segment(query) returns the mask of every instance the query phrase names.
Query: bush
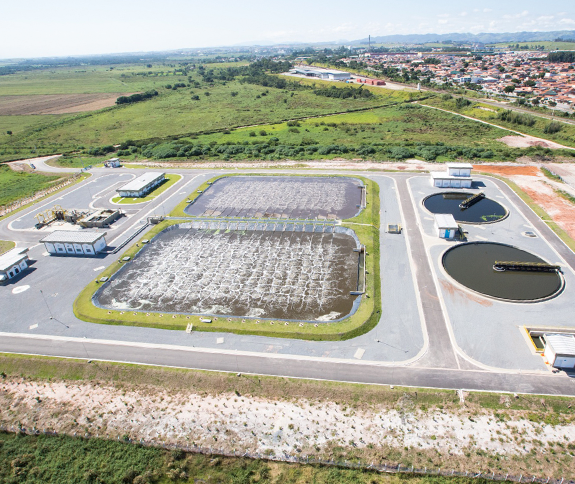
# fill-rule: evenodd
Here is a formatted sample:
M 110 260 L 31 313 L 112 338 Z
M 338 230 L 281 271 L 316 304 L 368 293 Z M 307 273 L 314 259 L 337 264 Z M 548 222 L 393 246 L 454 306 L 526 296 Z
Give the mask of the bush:
M 256 136 L 256 132 L 254 131 L 250 131 L 249 134 L 250 137 L 254 137 Z
M 520 113 L 509 110 L 504 110 L 506 111 L 499 112 L 497 117 L 502 120 L 515 124 L 531 127 L 536 124 L 536 119 L 532 116 L 528 114 Z
M 300 130 L 297 128 L 293 127 L 288 129 L 288 132 L 293 133 L 300 133 Z
M 471 105 L 473 103 L 472 102 L 465 98 L 461 97 L 456 99 L 456 108 L 458 109 L 462 109 Z
M 260 130 L 259 133 L 260 136 L 267 136 L 267 132 L 264 130 Z
M 552 122 L 545 126 L 544 131 L 545 134 L 553 134 L 558 132 L 561 131 L 562 127 L 561 123 L 553 121 Z

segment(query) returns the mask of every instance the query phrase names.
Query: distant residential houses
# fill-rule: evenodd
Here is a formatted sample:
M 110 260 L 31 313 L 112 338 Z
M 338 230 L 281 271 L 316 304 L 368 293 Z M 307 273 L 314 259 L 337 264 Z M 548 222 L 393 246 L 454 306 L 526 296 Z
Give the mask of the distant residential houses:
M 397 53 L 365 54 L 361 58 L 370 67 L 377 70 L 383 66 L 397 68 L 401 71 L 414 69 L 421 71 L 420 81 L 430 76 L 431 82 L 440 85 L 450 83 L 454 85 L 470 83 L 479 85 L 484 92 L 497 96 L 503 96 L 514 99 L 522 97 L 531 102 L 536 99 L 535 103 L 559 107 L 565 109 L 572 109 L 575 105 L 575 65 L 567 63 L 551 63 L 546 60 L 546 56 L 540 52 L 520 51 L 522 52 L 484 53 L 473 53 L 473 57 L 439 53 L 425 54 L 425 57 L 432 57 L 439 60 L 441 64 L 428 64 L 421 53 Z M 511 93 L 508 87 L 513 85 L 515 89 Z M 357 60 L 349 58 L 343 61 Z

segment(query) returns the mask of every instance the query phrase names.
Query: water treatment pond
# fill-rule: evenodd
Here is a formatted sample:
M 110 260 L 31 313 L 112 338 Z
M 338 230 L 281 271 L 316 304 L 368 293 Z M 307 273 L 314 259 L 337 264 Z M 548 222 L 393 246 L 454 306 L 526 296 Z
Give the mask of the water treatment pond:
M 259 230 L 231 231 L 188 228 L 176 228 L 161 233 L 97 293 L 96 302 L 100 307 L 119 310 L 130 310 L 303 320 L 328 321 L 341 318 L 349 314 L 357 297 L 350 295 L 350 291 L 357 291 L 359 254 L 353 250 L 357 247 L 356 239 L 347 233 L 311 233 L 302 231 L 278 232 Z
M 423 203 L 426 209 L 432 213 L 437 214 L 441 213 L 446 214 L 452 214 L 457 222 L 466 223 L 484 223 L 497 221 L 503 218 L 507 215 L 507 211 L 502 205 L 495 201 L 486 197 L 466 209 L 459 208 L 459 204 L 473 195 L 472 193 L 450 192 L 445 192 L 432 195 L 424 199 Z
M 358 179 L 342 177 L 256 176 L 233 176 L 219 179 L 184 210 L 186 214 L 198 216 L 306 219 L 322 217 L 329 219 L 345 219 L 353 217 L 359 212 L 362 198 L 362 182 Z
M 562 280 L 559 274 L 542 272 L 507 271 L 501 272 L 494 270 L 493 266 L 496 261 L 547 262 L 531 253 L 517 248 L 502 244 L 487 242 L 475 242 L 458 245 L 448 250 L 443 257 L 443 265 L 448 274 L 460 283 L 473 290 L 486 295 L 509 300 L 537 300 L 551 296 L 562 288 Z

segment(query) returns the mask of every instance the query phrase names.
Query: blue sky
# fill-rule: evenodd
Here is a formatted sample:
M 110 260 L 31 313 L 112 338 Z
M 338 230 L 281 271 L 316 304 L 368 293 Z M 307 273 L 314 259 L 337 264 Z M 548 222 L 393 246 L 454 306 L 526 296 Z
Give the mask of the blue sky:
M 253 43 L 312 42 L 348 40 L 380 35 L 422 33 L 546 31 L 553 30 L 575 30 L 575 0 L 540 1 L 534 0 L 487 0 L 481 1 L 431 0 L 363 0 L 357 3 L 346 0 L 293 0 L 282 2 L 267 0 L 171 0 L 153 1 L 99 0 L 93 3 L 74 0 L 28 0 L 4 2 L 0 11 L 0 58 L 78 55 L 141 51 L 147 51 Z

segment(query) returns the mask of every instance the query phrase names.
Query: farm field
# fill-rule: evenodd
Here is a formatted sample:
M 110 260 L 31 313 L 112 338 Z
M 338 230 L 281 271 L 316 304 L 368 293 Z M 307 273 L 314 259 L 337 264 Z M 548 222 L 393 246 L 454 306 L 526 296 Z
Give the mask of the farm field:
M 117 97 L 131 95 L 134 93 L 99 93 L 95 94 L 70 94 L 48 95 L 30 95 L 24 96 L 20 95 L 0 96 L 0 116 L 23 115 L 52 114 L 64 114 L 96 110 L 115 105 Z
M 494 44 L 488 44 L 488 47 L 494 47 L 497 49 L 515 49 L 517 44 L 521 47 L 526 47 L 529 49 L 534 49 L 538 46 L 543 46 L 546 51 L 561 50 L 575 50 L 575 42 L 563 42 L 541 41 L 533 41 L 531 42 L 526 42 L 512 43 L 506 42 Z

